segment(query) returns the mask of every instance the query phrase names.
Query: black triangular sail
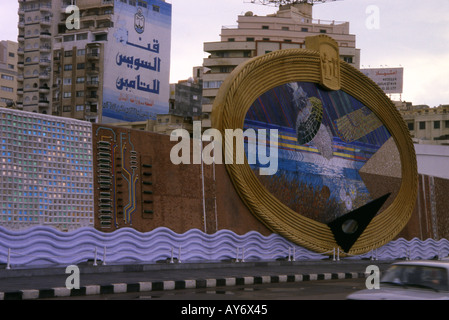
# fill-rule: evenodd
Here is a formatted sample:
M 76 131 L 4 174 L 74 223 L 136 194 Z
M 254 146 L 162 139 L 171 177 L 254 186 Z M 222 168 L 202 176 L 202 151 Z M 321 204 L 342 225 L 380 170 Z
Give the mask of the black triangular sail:
M 338 245 L 342 248 L 344 252 L 348 252 L 375 216 L 391 194 L 389 193 L 368 203 L 363 206 L 348 213 L 336 219 L 328 224 L 333 233 L 335 239 Z

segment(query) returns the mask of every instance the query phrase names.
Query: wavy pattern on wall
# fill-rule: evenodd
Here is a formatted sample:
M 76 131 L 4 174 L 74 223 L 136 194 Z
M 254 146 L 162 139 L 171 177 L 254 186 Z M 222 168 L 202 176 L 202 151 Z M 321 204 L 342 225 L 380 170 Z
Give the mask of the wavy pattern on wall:
M 172 258 L 179 259 L 183 262 L 209 262 L 243 258 L 247 261 L 272 260 L 287 258 L 294 255 L 295 260 L 318 259 L 325 259 L 327 255 L 316 253 L 294 245 L 280 236 L 275 234 L 266 237 L 254 231 L 243 235 L 238 235 L 228 230 L 222 230 L 214 234 L 206 234 L 199 230 L 193 229 L 183 234 L 178 234 L 167 228 L 162 227 L 146 233 L 142 233 L 130 228 L 123 228 L 111 233 L 105 233 L 90 227 L 83 228 L 70 232 L 61 232 L 52 227 L 38 226 L 26 230 L 14 231 L 0 227 L 0 263 L 6 263 L 8 258 L 8 248 L 10 252 L 10 262 L 11 266 L 29 267 L 36 266 L 77 264 L 94 259 L 96 249 L 98 260 L 102 260 L 105 248 L 105 261 L 109 264 L 132 263 L 151 263 Z M 449 251 L 449 242 L 445 240 L 437 241 L 429 240 L 423 241 L 416 239 L 409 241 L 401 239 L 392 242 L 383 247 L 378 249 L 378 259 L 392 259 L 406 257 L 410 252 L 413 258 L 430 258 L 439 254 L 447 255 Z M 371 254 L 365 254 L 351 259 L 371 257 Z

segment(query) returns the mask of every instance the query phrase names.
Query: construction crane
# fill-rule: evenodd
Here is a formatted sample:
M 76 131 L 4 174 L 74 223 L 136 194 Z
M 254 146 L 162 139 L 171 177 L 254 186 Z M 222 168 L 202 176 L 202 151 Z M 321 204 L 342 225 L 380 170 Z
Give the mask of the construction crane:
M 279 6 L 291 4 L 307 3 L 312 5 L 316 3 L 324 3 L 332 1 L 340 1 L 338 0 L 246 0 L 243 2 L 248 3 L 259 4 L 263 5 L 274 6 Z

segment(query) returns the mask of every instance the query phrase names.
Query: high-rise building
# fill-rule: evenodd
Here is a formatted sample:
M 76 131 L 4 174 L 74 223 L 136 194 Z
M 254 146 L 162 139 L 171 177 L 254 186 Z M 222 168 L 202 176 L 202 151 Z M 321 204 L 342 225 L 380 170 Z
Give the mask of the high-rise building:
M 1 157 L 0 162 L 0 225 L 10 229 L 21 229 L 38 225 L 45 225 L 52 226 L 62 231 L 67 231 L 94 224 L 93 211 L 93 179 L 92 126 L 89 122 L 11 109 L 0 108 L 0 137 L 1 141 L 0 150 Z
M 289 5 L 282 5 L 276 13 L 265 16 L 256 16 L 251 11 L 238 17 L 238 26 L 223 26 L 221 30 L 221 41 L 204 43 L 204 51 L 210 53 L 209 57 L 204 59 L 203 66 L 205 70 L 203 77 L 203 119 L 202 127 L 211 127 L 211 121 L 210 117 L 214 100 L 219 88 L 227 76 L 235 67 L 253 57 L 262 55 L 276 50 L 294 48 L 305 48 L 305 37 L 321 34 L 326 34 L 336 40 L 339 46 L 340 55 L 341 59 L 357 68 L 360 68 L 360 50 L 356 48 L 356 36 L 349 33 L 349 22 L 328 21 L 313 19 L 312 14 L 312 3 L 297 3 Z
M 61 0 L 31 0 L 29 1 L 19 0 L 18 44 L 18 89 L 17 108 L 32 112 L 37 112 L 45 114 L 51 114 L 51 96 L 50 92 L 52 84 L 51 63 L 52 40 L 57 32 L 57 25 L 59 21 L 61 6 Z
M 24 64 L 19 80 L 19 88 L 23 88 L 23 95 L 18 98 L 24 110 L 49 114 L 94 122 L 141 121 L 155 118 L 157 113 L 168 113 L 171 28 L 171 5 L 162 0 L 41 0 L 19 1 L 19 61 Z
M 18 43 L 11 41 L 1 41 L 0 44 L 0 107 L 14 107 L 16 103 L 17 99 L 17 55 Z

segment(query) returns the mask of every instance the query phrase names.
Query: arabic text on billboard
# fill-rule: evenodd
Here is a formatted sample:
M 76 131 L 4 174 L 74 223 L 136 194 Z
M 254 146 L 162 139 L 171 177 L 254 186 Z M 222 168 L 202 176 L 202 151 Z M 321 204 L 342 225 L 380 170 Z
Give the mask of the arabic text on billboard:
M 375 68 L 371 69 L 361 69 L 361 72 L 370 78 L 387 94 L 399 94 L 403 92 L 403 68 Z
M 107 46 L 105 80 L 103 96 L 103 122 L 132 121 L 141 121 L 149 119 L 156 119 L 156 114 L 168 114 L 170 53 L 171 37 L 171 5 L 161 0 L 143 0 L 138 2 L 139 5 L 133 5 L 116 0 L 114 7 L 114 27 L 110 32 Z

